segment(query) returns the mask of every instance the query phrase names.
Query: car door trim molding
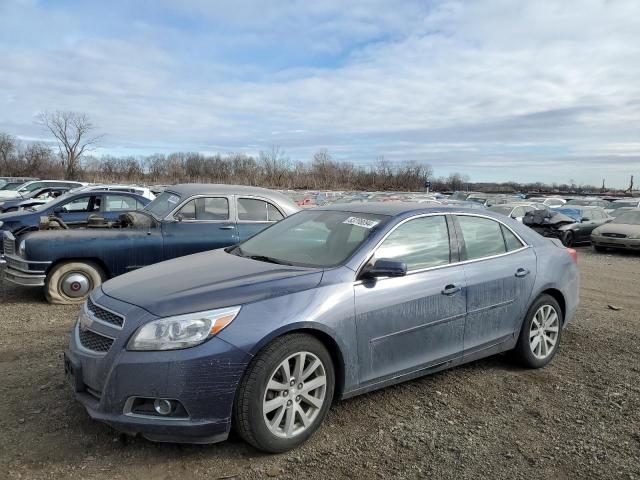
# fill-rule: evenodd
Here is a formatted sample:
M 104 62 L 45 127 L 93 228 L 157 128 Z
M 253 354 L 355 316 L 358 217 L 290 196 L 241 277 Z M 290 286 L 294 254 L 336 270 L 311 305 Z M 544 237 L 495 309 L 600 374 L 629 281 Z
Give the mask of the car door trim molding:
M 372 344 L 377 342 L 391 337 L 408 333 L 425 328 L 438 325 L 462 318 L 463 318 L 468 314 L 464 313 L 455 315 L 441 319 L 428 323 L 423 324 L 387 334 L 377 337 L 371 339 L 370 342 Z
M 437 216 L 469 216 L 490 219 L 502 225 L 515 235 L 522 245 L 520 248 L 500 254 L 468 260 L 461 260 L 442 265 L 407 271 L 406 276 L 449 267 L 469 264 L 502 257 L 520 252 L 532 247 L 522 237 L 509 226 L 500 220 L 490 216 L 480 214 L 461 212 L 439 212 L 435 213 L 429 213 L 412 216 L 403 220 L 397 224 L 378 241 L 375 246 L 371 248 L 358 268 L 356 278 L 357 279 L 364 267 L 373 257 L 380 246 L 395 230 L 408 221 L 424 217 Z M 377 280 L 391 279 L 397 277 L 383 277 Z M 361 284 L 364 280 L 356 280 L 355 285 Z M 448 222 L 449 234 L 451 237 L 451 231 Z M 458 238 L 458 245 L 461 243 Z M 450 255 L 454 252 L 450 251 Z
M 515 298 L 495 304 L 473 310 L 469 310 L 466 314 L 471 314 L 482 313 L 482 312 L 510 305 L 510 304 L 515 303 L 516 299 Z

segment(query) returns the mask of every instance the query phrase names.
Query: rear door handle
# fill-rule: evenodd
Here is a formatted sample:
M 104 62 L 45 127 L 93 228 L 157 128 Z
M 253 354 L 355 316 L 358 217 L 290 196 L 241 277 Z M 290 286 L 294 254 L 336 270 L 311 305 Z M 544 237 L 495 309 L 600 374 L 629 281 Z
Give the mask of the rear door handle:
M 530 272 L 529 270 L 522 268 L 520 268 L 516 271 L 515 276 L 521 278 L 527 276 Z
M 452 296 L 461 291 L 461 287 L 456 285 L 452 284 L 448 285 L 443 289 L 441 293 L 444 295 L 448 296 Z
M 232 226 L 223 226 L 219 228 L 222 230 L 232 230 L 236 227 Z

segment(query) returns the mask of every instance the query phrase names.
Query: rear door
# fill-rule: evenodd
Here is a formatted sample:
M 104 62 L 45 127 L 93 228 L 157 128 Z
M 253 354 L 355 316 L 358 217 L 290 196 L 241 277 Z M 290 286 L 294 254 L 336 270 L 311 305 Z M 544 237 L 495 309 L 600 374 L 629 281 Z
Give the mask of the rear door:
M 232 205 L 232 197 L 222 196 L 201 196 L 191 199 L 186 202 L 168 219 L 163 222 L 162 227 L 164 242 L 164 258 L 167 259 L 228 246 L 238 243 L 238 238 Z
M 537 263 L 534 251 L 528 246 L 504 224 L 492 218 L 474 215 L 456 214 L 455 218 L 460 245 L 460 255 L 463 262 L 467 289 L 466 304 L 467 314 L 464 332 L 464 349 L 466 356 L 512 340 L 519 334 L 519 330 L 525 311 L 529 304 L 536 274 Z
M 142 204 L 137 201 L 135 197 L 114 193 L 112 194 L 105 194 L 102 196 L 101 209 L 102 209 L 101 214 L 106 220 L 114 221 L 118 219 L 120 215 L 125 212 L 138 210 L 142 208 Z
M 237 228 L 240 241 L 244 241 L 270 225 L 284 218 L 282 212 L 271 202 L 265 199 L 257 197 L 236 197 L 237 207 Z
M 466 307 L 466 293 L 463 266 L 452 263 L 458 259 L 452 254 L 451 243 L 452 225 L 445 215 L 430 215 L 411 219 L 401 224 L 391 232 L 376 250 L 370 263 L 381 258 L 403 261 L 407 264 L 407 275 L 402 277 L 356 280 L 354 287 L 360 382 L 364 384 L 371 383 L 420 369 L 443 364 L 461 355 L 462 350 Z

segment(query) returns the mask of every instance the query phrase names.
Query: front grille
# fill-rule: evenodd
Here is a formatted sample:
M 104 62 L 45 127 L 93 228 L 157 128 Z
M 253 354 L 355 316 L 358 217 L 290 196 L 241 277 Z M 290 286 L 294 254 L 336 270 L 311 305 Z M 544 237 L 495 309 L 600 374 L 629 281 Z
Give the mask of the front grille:
M 21 262 L 10 257 L 6 257 L 5 259 L 7 263 L 7 266 L 18 270 L 27 270 L 28 266 L 23 262 Z
M 15 237 L 9 232 L 4 232 L 3 239 L 3 244 L 4 254 L 7 255 L 14 255 L 15 253 Z
M 91 314 L 101 321 L 109 323 L 117 326 L 121 328 L 124 322 L 123 317 L 104 309 L 97 305 L 93 303 L 90 297 L 87 301 L 87 308 Z
M 603 233 L 602 235 L 606 237 L 617 238 L 627 238 L 627 235 L 625 234 L 613 233 Z
M 90 330 L 79 328 L 79 337 L 81 345 L 85 348 L 89 350 L 101 353 L 105 353 L 109 351 L 114 341 L 113 339 L 104 336 L 96 333 Z

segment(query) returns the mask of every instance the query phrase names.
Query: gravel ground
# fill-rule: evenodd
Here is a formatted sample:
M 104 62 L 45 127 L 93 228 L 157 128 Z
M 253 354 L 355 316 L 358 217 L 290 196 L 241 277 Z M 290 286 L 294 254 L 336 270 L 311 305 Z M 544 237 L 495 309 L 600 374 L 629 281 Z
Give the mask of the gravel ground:
M 566 330 L 559 353 L 551 364 L 542 370 L 523 370 L 502 355 L 335 404 L 326 422 L 312 440 L 295 451 L 279 455 L 262 455 L 235 438 L 217 445 L 199 446 L 160 444 L 123 437 L 106 426 L 91 421 L 81 407 L 75 403 L 63 377 L 61 355 L 78 307 L 48 306 L 39 291 L 0 285 L 0 320 L 4 331 L 0 339 L 0 397 L 3 402 L 0 418 L 0 478 L 133 478 L 144 479 L 205 478 L 421 478 L 640 478 L 640 256 L 627 254 L 593 254 L 589 248 L 581 248 L 582 304 L 574 320 Z

